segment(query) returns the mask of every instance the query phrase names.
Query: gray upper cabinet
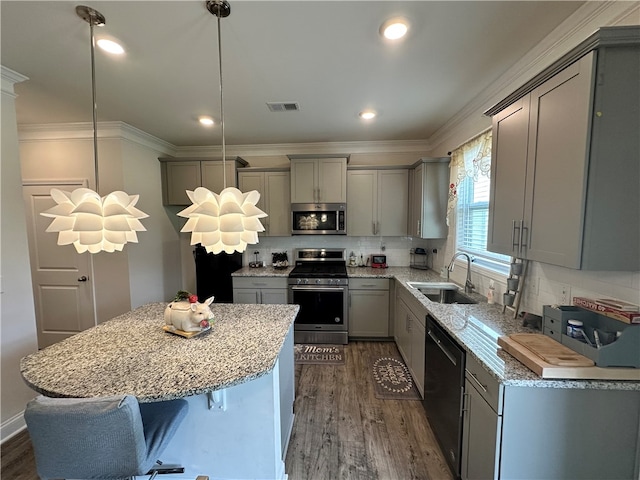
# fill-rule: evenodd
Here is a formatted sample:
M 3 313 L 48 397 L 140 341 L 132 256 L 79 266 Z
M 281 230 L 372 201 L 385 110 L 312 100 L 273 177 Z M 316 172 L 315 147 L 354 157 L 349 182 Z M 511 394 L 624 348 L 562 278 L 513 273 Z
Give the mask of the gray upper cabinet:
M 225 185 L 223 171 L 226 176 L 226 187 L 237 187 L 237 169 L 249 165 L 246 161 L 239 157 L 228 159 L 223 164 L 222 160 L 199 158 L 179 158 L 163 157 L 159 159 L 161 166 L 161 170 L 163 201 L 164 205 L 186 206 L 191 204 L 185 190 L 193 190 L 198 187 L 203 186 L 216 193 L 220 193 Z
M 408 232 L 410 236 L 421 238 L 447 238 L 448 228 L 446 224 L 446 218 L 449 182 L 449 157 L 442 158 L 424 158 L 417 163 L 411 173 L 410 218 Z
M 351 236 L 407 236 L 408 186 L 408 169 L 348 169 L 347 174 L 347 234 Z
M 290 236 L 291 232 L 290 193 L 290 174 L 288 169 L 262 169 L 246 168 L 238 171 L 238 182 L 240 190 L 245 193 L 252 190 L 257 190 L 260 194 L 260 199 L 257 206 L 268 215 L 260 221 L 265 228 L 265 232 L 258 235 L 271 236 Z
M 291 163 L 291 203 L 345 203 L 347 199 L 346 174 L 347 158 L 313 158 L 289 156 Z
M 638 27 L 603 28 L 507 99 L 485 113 L 493 116 L 492 180 L 488 235 L 488 250 L 574 269 L 640 271 L 640 188 L 640 145 L 638 134 L 640 128 L 640 31 Z

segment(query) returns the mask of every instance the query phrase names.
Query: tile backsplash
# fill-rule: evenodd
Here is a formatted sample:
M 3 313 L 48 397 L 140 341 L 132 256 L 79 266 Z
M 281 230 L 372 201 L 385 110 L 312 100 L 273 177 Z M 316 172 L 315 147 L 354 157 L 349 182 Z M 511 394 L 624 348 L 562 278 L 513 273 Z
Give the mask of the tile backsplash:
M 412 239 L 408 237 L 360 237 L 328 235 L 308 236 L 301 235 L 286 237 L 260 237 L 258 244 L 249 246 L 244 254 L 243 261 L 244 266 L 255 259 L 254 251 L 259 251 L 258 260 L 265 261 L 266 265 L 271 265 L 271 253 L 276 252 L 287 252 L 290 263 L 293 258 L 293 250 L 299 248 L 346 248 L 347 258 L 352 251 L 359 258 L 362 253 L 365 263 L 368 256 L 372 254 L 386 254 L 388 266 L 408 266 L 410 258 L 409 252 L 412 247 Z
M 640 272 L 595 272 L 575 270 L 534 262 L 530 262 L 525 281 L 525 287 L 520 310 L 541 315 L 543 305 L 560 304 L 560 297 L 564 291 L 567 299 L 566 304 L 571 304 L 574 295 L 595 298 L 611 297 L 640 305 Z M 449 240 L 422 240 L 409 237 L 361 237 L 325 235 L 318 236 L 261 237 L 258 244 L 249 246 L 244 254 L 243 262 L 245 266 L 255 259 L 254 251 L 259 251 L 258 258 L 270 266 L 273 252 L 287 252 L 290 262 L 293 258 L 293 250 L 297 248 L 346 248 L 347 257 L 352 250 L 358 258 L 362 253 L 365 262 L 368 255 L 382 253 L 386 255 L 389 266 L 408 266 L 410 262 L 410 248 L 423 247 L 429 252 L 428 266 L 437 272 L 448 263 L 454 253 Z M 486 296 L 490 280 L 493 280 L 496 291 L 496 303 L 501 303 L 503 294 L 506 290 L 506 277 L 472 267 L 472 280 L 478 293 Z M 466 277 L 466 267 L 463 262 L 451 272 L 451 280 L 463 285 Z M 430 253 L 433 248 L 438 249 L 436 254 Z
M 524 292 L 519 310 L 541 315 L 543 305 L 562 304 L 570 305 L 574 296 L 580 296 L 592 298 L 614 298 L 640 305 L 640 272 L 598 271 L 586 271 L 570 269 L 536 262 L 530 262 L 525 279 Z M 496 303 L 502 303 L 502 295 L 506 290 L 506 278 L 493 273 L 472 267 L 472 281 L 479 293 L 486 296 L 489 286 L 489 281 L 493 279 L 496 292 Z M 438 270 L 449 261 L 454 252 L 453 242 L 450 238 L 446 240 L 430 241 L 430 248 L 438 248 L 439 254 L 434 256 L 434 269 Z M 451 272 L 451 279 L 460 284 L 464 283 L 467 269 L 462 265 Z

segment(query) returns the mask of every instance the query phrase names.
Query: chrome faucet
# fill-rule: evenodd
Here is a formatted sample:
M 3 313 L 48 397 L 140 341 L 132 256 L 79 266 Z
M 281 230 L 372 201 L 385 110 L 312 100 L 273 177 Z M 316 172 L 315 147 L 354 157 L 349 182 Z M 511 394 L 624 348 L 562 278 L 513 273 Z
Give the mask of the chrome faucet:
M 471 281 L 471 264 L 474 260 L 471 256 L 466 253 L 462 252 L 455 253 L 447 267 L 447 280 L 449 280 L 449 275 L 452 270 L 453 272 L 455 259 L 460 256 L 465 256 L 467 259 L 467 275 L 465 285 L 465 293 L 472 293 L 475 286 Z

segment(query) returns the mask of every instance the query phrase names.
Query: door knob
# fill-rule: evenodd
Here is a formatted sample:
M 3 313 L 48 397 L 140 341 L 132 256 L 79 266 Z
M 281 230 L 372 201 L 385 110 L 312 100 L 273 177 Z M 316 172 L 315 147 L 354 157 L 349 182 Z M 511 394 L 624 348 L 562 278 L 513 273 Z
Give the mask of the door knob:
M 88 277 L 84 275 L 78 278 L 79 283 L 80 282 L 86 282 L 88 279 Z

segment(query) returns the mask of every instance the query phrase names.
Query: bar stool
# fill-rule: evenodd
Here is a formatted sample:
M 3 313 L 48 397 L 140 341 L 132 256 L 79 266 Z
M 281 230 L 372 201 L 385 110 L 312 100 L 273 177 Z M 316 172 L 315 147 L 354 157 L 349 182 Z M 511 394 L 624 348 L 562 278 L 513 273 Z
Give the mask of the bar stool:
M 183 399 L 141 404 L 131 394 L 111 397 L 87 398 L 54 398 L 39 396 L 27 404 L 24 416 L 34 449 L 37 471 L 41 479 L 99 479 L 108 480 L 129 478 L 138 475 L 151 475 L 152 479 L 159 473 L 182 473 L 181 466 L 164 466 L 156 462 L 188 412 L 188 403 Z

